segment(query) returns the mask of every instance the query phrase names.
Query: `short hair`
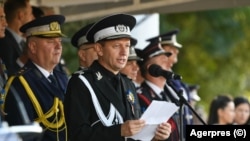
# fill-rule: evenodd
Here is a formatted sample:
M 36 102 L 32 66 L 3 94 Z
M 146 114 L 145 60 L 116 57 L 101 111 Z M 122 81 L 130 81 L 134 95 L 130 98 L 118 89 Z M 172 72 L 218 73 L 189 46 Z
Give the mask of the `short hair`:
M 4 7 L 5 1 L 6 0 L 0 0 L 0 7 Z
M 6 19 L 8 23 L 12 21 L 12 19 L 14 19 L 18 10 L 21 9 L 25 8 L 27 7 L 27 3 L 31 2 L 29 1 L 31 0 L 7 0 L 5 3 L 4 7 L 4 11 L 6 15 Z
M 32 6 L 32 12 L 34 17 L 37 18 L 41 17 L 45 15 L 41 8 L 36 6 Z
M 246 98 L 242 96 L 239 96 L 234 98 L 235 107 L 239 106 L 241 104 L 246 104 L 250 105 L 250 103 L 247 98 Z

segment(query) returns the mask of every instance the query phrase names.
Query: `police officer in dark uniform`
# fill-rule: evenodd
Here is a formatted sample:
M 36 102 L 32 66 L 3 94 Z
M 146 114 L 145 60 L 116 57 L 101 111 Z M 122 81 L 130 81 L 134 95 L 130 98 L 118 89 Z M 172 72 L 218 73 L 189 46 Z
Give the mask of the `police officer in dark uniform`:
M 166 70 L 170 69 L 166 67 L 169 60 L 168 59 L 171 55 L 171 53 L 167 52 L 164 51 L 158 41 L 155 42 L 153 42 L 148 45 L 142 50 L 137 50 L 137 55 L 142 58 L 143 58 L 143 60 L 140 64 L 141 73 L 144 78 L 144 82 L 143 82 L 138 90 L 137 89 L 138 96 L 140 103 L 142 112 L 144 112 L 153 100 L 164 101 L 169 101 L 167 100 L 165 92 L 166 92 L 164 88 L 166 83 L 166 78 L 162 77 L 156 77 L 152 75 L 149 71 L 149 67 L 153 64 L 159 65 L 162 66 L 162 69 Z M 178 123 L 175 117 L 173 117 L 168 120 L 168 122 L 171 126 L 171 134 L 169 138 L 166 140 L 173 141 L 178 141 L 179 139 Z M 166 110 L 168 110 L 167 107 Z
M 181 44 L 177 42 L 177 34 L 179 33 L 179 29 L 173 29 L 168 32 L 152 38 L 148 39 L 147 41 L 151 42 L 155 42 L 156 40 L 160 40 L 160 43 L 163 49 L 167 52 L 173 53 L 172 54 L 169 58 L 169 62 L 167 65 L 168 68 L 171 68 L 170 71 L 172 71 L 172 68 L 178 61 L 178 57 L 179 51 L 182 47 L 182 45 Z M 179 80 L 172 79 L 168 81 L 168 82 L 172 84 L 172 85 L 177 91 L 177 92 L 181 93 L 186 100 L 186 101 L 190 102 L 189 91 L 186 85 L 183 81 Z M 185 133 L 185 125 L 189 125 L 192 124 L 193 120 L 193 118 L 191 110 L 185 105 L 183 107 L 183 126 L 182 124 L 183 130 L 183 136 Z M 168 97 L 170 101 L 180 104 L 179 98 L 176 92 L 167 84 L 166 83 L 165 91 L 166 89 L 167 97 Z
M 93 62 L 93 64 L 82 74 L 77 76 L 73 75 L 70 80 L 67 89 L 64 105 L 66 121 L 69 133 L 68 135 L 70 140 L 75 141 L 83 141 L 81 140 L 96 141 L 104 140 L 111 141 L 115 141 L 134 140 L 127 138 L 139 132 L 145 124 L 145 120 L 137 120 L 140 116 L 140 109 L 134 85 L 128 78 L 121 76 L 119 72 L 125 65 L 127 61 L 129 52 L 131 35 L 130 31 L 132 30 L 136 23 L 136 20 L 133 16 L 125 14 L 116 14 L 104 18 L 94 24 L 92 28 L 88 31 L 87 36 L 88 41 L 96 43 L 95 49 L 96 49 L 98 56 L 98 60 Z M 154 139 L 162 139 L 166 126 L 160 126 Z
M 142 61 L 142 58 L 138 57 L 135 50 L 135 47 L 137 43 L 137 41 L 138 40 L 134 39 L 132 40 L 131 41 L 131 46 L 129 52 L 128 60 L 124 68 L 120 70 L 121 74 L 122 74 L 126 76 L 135 84 L 136 84 L 135 82 L 139 69 L 138 63 L 136 62 L 141 61 Z
M 29 60 L 21 70 L 15 75 L 9 78 L 5 89 L 7 93 L 4 109 L 7 114 L 5 117 L 6 121 L 11 125 L 22 125 L 24 122 L 21 117 L 20 111 L 18 109 L 14 94 L 9 89 L 10 84 L 15 88 L 24 104 L 24 106 L 28 114 L 29 120 L 38 122 L 43 127 L 44 131 L 41 138 L 41 141 L 53 141 L 57 140 L 64 141 L 66 137 L 65 138 L 66 127 L 63 108 L 63 104 L 64 96 L 68 79 L 66 75 L 60 71 L 54 69 L 59 62 L 62 52 L 61 37 L 64 36 L 61 32 L 60 25 L 64 23 L 65 17 L 61 15 L 52 15 L 38 18 L 22 26 L 20 29 L 27 37 L 28 54 Z
M 90 66 L 93 62 L 95 60 L 97 60 L 97 54 L 94 48 L 95 44 L 94 42 L 89 42 L 86 37 L 86 34 L 91 27 L 92 27 L 94 23 L 92 23 L 83 27 L 74 34 L 71 40 L 71 44 L 76 48 L 79 50 L 77 52 L 79 60 L 79 65 L 80 65 L 78 70 L 84 70 Z

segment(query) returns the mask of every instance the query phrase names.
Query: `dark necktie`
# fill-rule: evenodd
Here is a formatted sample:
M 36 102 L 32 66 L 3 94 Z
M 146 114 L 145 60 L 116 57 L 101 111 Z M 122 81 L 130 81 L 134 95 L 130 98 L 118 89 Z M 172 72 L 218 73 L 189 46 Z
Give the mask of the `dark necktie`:
M 115 89 L 120 100 L 121 99 L 122 101 L 123 97 L 122 94 L 123 96 L 122 90 L 121 83 L 122 85 L 119 73 L 118 75 L 114 76 L 113 80 L 114 86 Z
M 25 41 L 23 40 L 20 41 L 21 51 L 23 51 L 26 45 Z
M 162 100 L 167 101 L 166 94 L 163 90 L 160 94 L 162 96 Z
M 50 74 L 49 77 L 48 77 L 52 84 L 53 84 L 57 87 L 58 87 L 58 83 L 54 75 L 52 74 Z

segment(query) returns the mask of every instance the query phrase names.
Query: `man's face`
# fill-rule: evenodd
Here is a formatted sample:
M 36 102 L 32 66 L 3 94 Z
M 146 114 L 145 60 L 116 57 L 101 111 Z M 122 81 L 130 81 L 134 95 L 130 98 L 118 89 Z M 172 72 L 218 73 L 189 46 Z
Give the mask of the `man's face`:
M 104 42 L 102 46 L 100 43 L 97 47 L 98 47 L 97 51 L 98 55 L 99 58 L 100 56 L 99 62 L 107 69 L 114 73 L 116 73 L 125 67 L 128 58 L 130 45 L 130 39 L 128 38 L 119 38 L 121 39 L 109 40 Z
M 0 38 L 3 38 L 5 35 L 5 29 L 7 26 L 7 24 L 4 11 L 3 7 L 0 7 Z
M 162 45 L 163 49 L 167 52 L 173 53 L 172 54 L 169 58 L 169 62 L 168 60 L 169 64 L 168 62 L 168 67 L 172 68 L 174 64 L 176 64 L 178 62 L 178 58 L 179 50 L 175 47 L 168 45 Z
M 98 57 L 96 52 L 94 48 L 95 44 L 85 44 L 81 46 L 80 47 L 78 51 L 78 55 L 80 59 L 80 65 L 84 67 L 88 67 L 92 64 L 95 59 L 96 61 Z
M 136 60 L 131 60 L 127 62 L 125 66 L 120 72 L 126 75 L 128 75 L 126 76 L 134 81 L 136 80 L 137 75 L 139 68 L 139 67 Z
M 22 11 L 22 15 L 23 15 L 21 20 L 23 25 L 29 22 L 34 19 L 34 17 L 32 11 L 32 7 L 30 3 L 28 1 L 26 7 L 26 8 L 20 11 L 21 13 Z
M 28 43 L 28 45 L 31 51 L 33 58 L 32 56 L 32 61 L 33 61 L 40 66 L 46 69 L 50 69 L 55 67 L 59 62 L 61 57 L 62 51 L 61 39 L 60 37 L 50 38 L 30 37 L 32 38 Z
M 152 64 L 156 64 L 160 66 L 162 66 L 160 67 L 164 70 L 170 71 L 169 70 L 172 68 L 168 67 L 169 60 L 169 56 L 168 58 L 165 54 L 161 54 L 161 55 L 156 56 L 152 58 Z

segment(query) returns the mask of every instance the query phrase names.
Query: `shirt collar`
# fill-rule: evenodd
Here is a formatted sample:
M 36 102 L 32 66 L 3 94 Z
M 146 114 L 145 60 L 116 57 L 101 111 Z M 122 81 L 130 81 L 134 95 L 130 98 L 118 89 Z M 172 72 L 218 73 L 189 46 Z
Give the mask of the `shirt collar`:
M 155 93 L 158 97 L 162 98 L 161 94 L 160 93 L 164 90 L 160 88 L 151 82 L 147 80 L 144 81 L 149 85 L 149 86 Z
M 34 64 L 41 72 L 47 79 L 49 75 L 52 74 L 53 74 L 53 72 L 49 72 L 35 63 L 33 61 Z
M 18 44 L 23 40 L 25 39 L 19 35 L 11 29 L 9 28 L 6 29 L 10 32 L 11 32 L 11 33 L 17 42 Z

